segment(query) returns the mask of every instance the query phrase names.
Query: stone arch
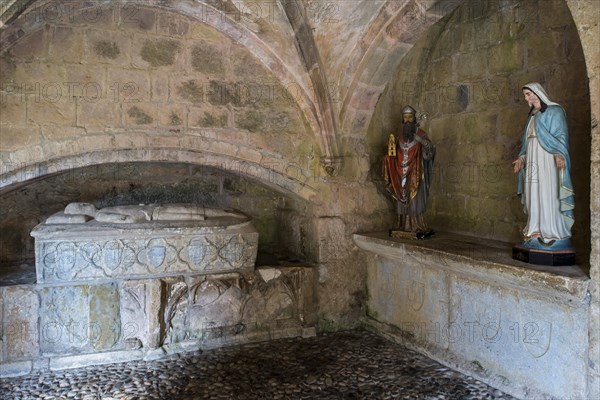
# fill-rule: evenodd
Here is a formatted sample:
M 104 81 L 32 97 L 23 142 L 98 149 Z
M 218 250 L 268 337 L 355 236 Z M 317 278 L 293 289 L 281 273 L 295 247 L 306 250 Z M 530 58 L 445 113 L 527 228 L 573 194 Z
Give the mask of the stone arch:
M 140 162 L 172 162 L 192 164 L 215 168 L 258 182 L 277 191 L 317 205 L 320 201 L 318 192 L 310 184 L 310 179 L 304 175 L 299 167 L 287 164 L 283 160 L 271 159 L 261 163 L 233 156 L 181 148 L 162 148 L 154 147 L 141 149 L 100 149 L 85 153 L 76 153 L 52 159 L 45 159 L 25 165 L 19 165 L 9 172 L 4 174 L 0 183 L 0 195 L 32 180 L 40 179 L 77 168 L 109 163 Z
M 345 91 L 341 93 L 342 99 L 339 119 L 342 125 L 344 134 L 359 134 L 365 131 L 369 124 L 375 105 L 404 55 L 409 51 L 418 39 L 436 22 L 450 13 L 463 2 L 463 0 L 426 2 L 417 0 L 405 2 L 399 2 L 392 0 L 388 0 L 381 8 L 379 13 L 373 20 L 363 34 L 353 51 L 351 58 L 346 67 L 346 73 L 351 77 Z
M 310 160 L 321 151 L 304 135 L 309 132 L 307 121 L 297 112 L 299 100 L 285 95 L 286 88 L 279 83 L 269 89 L 266 97 L 251 98 L 244 104 L 246 92 L 234 93 L 235 88 L 218 82 L 216 99 L 211 99 L 210 86 L 201 86 L 198 100 L 195 92 L 172 95 L 181 88 L 196 81 L 185 81 L 176 89 L 171 80 L 177 80 L 173 70 L 178 64 L 191 62 L 190 70 L 201 77 L 206 72 L 194 67 L 192 39 L 184 35 L 192 29 L 183 18 L 194 18 L 185 14 L 175 21 L 175 38 L 179 35 L 187 53 L 169 64 L 160 60 L 157 66 L 129 55 L 120 60 L 118 49 L 104 58 L 94 55 L 89 48 L 98 37 L 93 35 L 98 28 L 76 20 L 84 15 L 81 9 L 75 14 L 66 16 L 68 24 L 59 27 L 68 34 L 81 30 L 75 40 L 81 41 L 76 57 L 60 52 L 56 29 L 51 34 L 44 31 L 44 26 L 37 18 L 28 18 L 26 14 L 7 29 L 2 45 L 3 54 L 25 42 L 24 47 L 41 46 L 19 50 L 16 56 L 20 69 L 15 73 L 17 82 L 21 79 L 27 80 L 37 72 L 45 72 L 44 64 L 52 64 L 52 75 L 41 77 L 62 90 L 63 98 L 54 99 L 44 92 L 47 84 L 32 94 L 21 82 L 20 92 L 3 91 L 3 117 L 2 164 L 3 184 L 18 182 L 13 170 L 27 171 L 31 165 L 97 152 L 110 156 L 110 151 L 136 148 L 145 149 L 190 149 L 207 154 L 217 154 L 254 165 L 281 169 L 274 175 L 281 176 L 282 188 L 304 190 L 295 181 L 308 181 L 312 175 L 318 175 L 316 162 L 314 171 Z M 121 93 L 110 90 L 110 74 L 124 82 L 129 79 L 141 90 L 140 98 L 107 101 L 103 104 L 85 93 L 76 95 L 71 80 L 79 79 L 78 83 L 97 78 L 104 80 L 90 82 L 105 86 L 104 95 Z M 289 72 L 283 65 L 267 60 L 275 54 L 269 48 L 267 54 L 256 65 L 270 72 L 260 77 L 269 78 L 274 70 L 279 80 Z M 221 106 L 221 114 L 209 115 L 210 122 L 192 122 L 206 119 L 207 111 L 197 106 L 196 102 Z M 100 34 L 109 38 L 114 37 L 116 11 L 112 10 L 106 21 L 96 21 L 112 28 Z M 253 35 L 240 51 L 267 46 Z M 220 22 L 220 28 L 231 37 L 232 21 Z M 164 15 L 155 15 L 153 10 L 131 2 L 150 13 L 152 24 Z M 170 110 L 171 121 L 161 122 L 160 114 Z M 160 89 L 160 80 L 169 78 L 168 87 Z M 153 2 L 160 10 L 180 16 L 169 8 L 161 7 Z M 266 127 L 261 121 L 269 118 L 276 122 Z M 3 71 L 4 78 L 12 76 L 9 68 Z M 161 37 L 156 32 L 139 37 Z M 133 33 L 130 46 L 137 44 Z M 11 66 L 9 60 L 3 60 L 5 66 Z M 71 46 L 67 37 L 65 47 Z M 231 71 L 236 66 L 226 66 Z M 96 111 L 98 116 L 89 118 Z M 39 4 L 54 4 L 49 1 Z M 32 59 L 23 60 L 33 54 Z

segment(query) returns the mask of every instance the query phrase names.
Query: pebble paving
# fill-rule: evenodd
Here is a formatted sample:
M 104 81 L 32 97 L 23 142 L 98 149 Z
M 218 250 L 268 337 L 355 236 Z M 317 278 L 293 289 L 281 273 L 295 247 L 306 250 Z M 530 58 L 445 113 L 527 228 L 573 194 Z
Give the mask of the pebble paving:
M 424 400 L 443 399 L 514 399 L 481 382 L 452 370 L 422 355 L 367 331 L 356 330 L 330 334 L 304 339 L 286 339 L 257 344 L 244 345 L 186 354 L 152 362 L 140 361 L 59 371 L 40 371 L 25 377 L 2 379 L 0 386 L 0 399 L 81 399 L 85 400 L 140 399 L 337 399 L 420 399 Z

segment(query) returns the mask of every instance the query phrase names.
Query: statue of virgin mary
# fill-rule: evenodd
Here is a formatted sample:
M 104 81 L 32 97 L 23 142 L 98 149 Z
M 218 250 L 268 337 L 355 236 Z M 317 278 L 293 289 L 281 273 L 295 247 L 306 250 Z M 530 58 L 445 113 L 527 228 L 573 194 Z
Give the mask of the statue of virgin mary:
M 523 246 L 536 249 L 553 250 L 571 249 L 571 230 L 574 220 L 574 193 L 570 175 L 571 165 L 569 154 L 569 138 L 565 110 L 558 104 L 551 101 L 543 87 L 538 83 L 530 83 L 522 87 L 523 94 L 530 107 L 529 117 L 525 129 L 518 159 L 513 162 L 515 173 L 518 173 L 518 192 L 528 218 L 527 223 L 523 231 L 524 241 Z

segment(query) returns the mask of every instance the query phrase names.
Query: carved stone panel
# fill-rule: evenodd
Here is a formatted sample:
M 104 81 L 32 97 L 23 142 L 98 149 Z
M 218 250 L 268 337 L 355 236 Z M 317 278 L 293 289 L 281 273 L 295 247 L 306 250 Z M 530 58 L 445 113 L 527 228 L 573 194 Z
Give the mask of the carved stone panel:
M 145 276 L 173 276 L 182 274 L 251 271 L 254 267 L 258 244 L 258 233 L 246 217 L 231 213 L 221 216 L 215 210 L 207 211 L 205 219 L 164 221 L 160 220 L 141 223 L 107 223 L 94 220 L 83 223 L 65 223 L 63 219 L 51 218 L 45 223 L 39 225 L 31 232 L 35 238 L 36 266 L 38 282 L 65 282 L 112 278 L 141 278 Z M 104 214 L 113 216 L 113 212 Z

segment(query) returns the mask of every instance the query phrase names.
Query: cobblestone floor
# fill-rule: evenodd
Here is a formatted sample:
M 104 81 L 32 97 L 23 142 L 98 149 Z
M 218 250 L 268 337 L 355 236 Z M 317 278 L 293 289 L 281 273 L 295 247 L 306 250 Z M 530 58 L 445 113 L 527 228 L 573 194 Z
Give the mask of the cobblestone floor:
M 151 362 L 133 362 L 52 372 L 39 372 L 27 377 L 4 379 L 0 385 L 0 399 L 169 399 L 424 399 L 513 399 L 509 396 L 478 381 L 447 368 L 432 360 L 406 348 L 366 331 L 347 331 L 306 339 L 290 339 L 212 350 Z

